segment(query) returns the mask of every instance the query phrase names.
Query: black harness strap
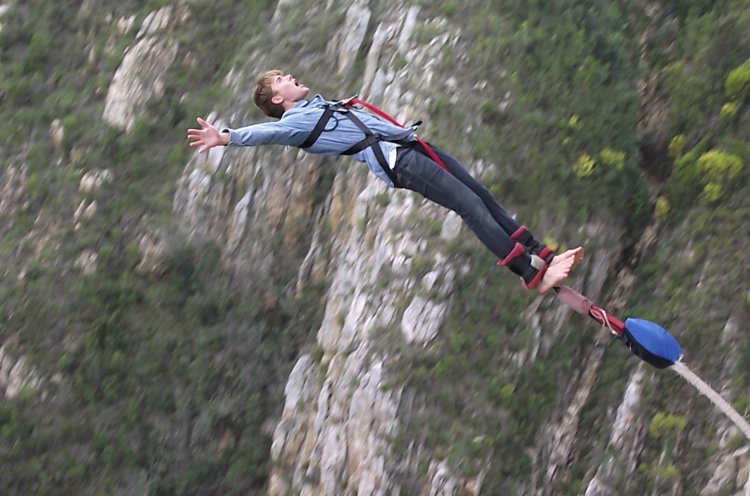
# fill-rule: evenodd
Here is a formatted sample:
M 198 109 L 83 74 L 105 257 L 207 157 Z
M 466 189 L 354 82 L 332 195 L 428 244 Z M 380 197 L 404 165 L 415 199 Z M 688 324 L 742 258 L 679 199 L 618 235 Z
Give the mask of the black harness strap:
M 345 151 L 340 154 L 345 155 L 351 155 L 355 154 L 379 141 L 385 141 L 399 144 L 408 148 L 413 143 L 407 139 L 414 131 L 408 130 L 398 134 L 387 136 L 382 136 L 371 134 Z
M 407 139 L 414 132 L 408 128 L 404 132 L 389 136 L 381 136 L 374 133 L 357 117 L 340 103 L 332 105 L 327 105 L 323 113 L 313 129 L 306 139 L 299 147 L 305 149 L 311 147 L 317 140 L 325 129 L 326 125 L 333 116 L 337 112 L 342 114 L 349 118 L 362 132 L 366 137 L 341 153 L 341 155 L 353 155 L 367 148 L 372 148 L 374 154 L 379 164 L 386 175 L 390 178 L 394 185 L 398 185 L 395 173 L 390 167 L 386 158 L 380 146 L 376 146 L 380 141 L 385 141 L 403 144 L 410 143 Z
M 326 106 L 324 112 L 307 138 L 300 146 L 300 148 L 308 148 L 314 144 L 317 140 L 324 130 L 328 122 L 333 115 L 334 111 L 330 106 Z

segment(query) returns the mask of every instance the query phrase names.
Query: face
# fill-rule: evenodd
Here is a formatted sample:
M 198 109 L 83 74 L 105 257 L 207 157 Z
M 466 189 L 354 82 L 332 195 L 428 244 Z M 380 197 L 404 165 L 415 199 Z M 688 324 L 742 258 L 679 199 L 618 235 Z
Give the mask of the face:
M 274 77 L 271 87 L 274 95 L 271 100 L 275 104 L 282 104 L 285 102 L 294 103 L 303 99 L 307 96 L 310 90 L 305 86 L 299 83 L 292 75 L 289 74 L 285 75 L 279 75 Z

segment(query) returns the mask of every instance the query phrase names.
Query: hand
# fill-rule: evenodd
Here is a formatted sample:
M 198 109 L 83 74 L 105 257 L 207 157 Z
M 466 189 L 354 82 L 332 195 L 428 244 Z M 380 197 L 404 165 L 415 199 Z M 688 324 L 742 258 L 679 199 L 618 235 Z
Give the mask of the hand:
M 191 141 L 190 144 L 191 147 L 199 147 L 198 153 L 203 153 L 216 146 L 220 146 L 227 145 L 229 140 L 229 133 L 220 133 L 215 127 L 208 123 L 203 118 L 197 118 L 197 122 L 201 127 L 201 129 L 188 129 L 187 134 L 187 139 Z

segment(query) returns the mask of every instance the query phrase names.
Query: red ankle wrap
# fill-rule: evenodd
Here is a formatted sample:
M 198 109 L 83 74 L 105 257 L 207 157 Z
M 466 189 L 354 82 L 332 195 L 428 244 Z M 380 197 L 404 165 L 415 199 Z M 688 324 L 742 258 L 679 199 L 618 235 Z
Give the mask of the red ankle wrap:
M 525 249 L 520 243 L 516 242 L 515 246 L 507 256 L 501 260 L 500 259 L 497 263 L 498 266 L 505 266 L 509 263 L 525 253 Z

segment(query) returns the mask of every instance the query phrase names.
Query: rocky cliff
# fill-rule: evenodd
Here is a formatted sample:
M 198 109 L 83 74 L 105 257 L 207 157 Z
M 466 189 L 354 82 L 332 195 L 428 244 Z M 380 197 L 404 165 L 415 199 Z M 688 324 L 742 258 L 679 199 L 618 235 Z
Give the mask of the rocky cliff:
M 547 297 L 526 292 L 490 257 L 456 216 L 404 190 L 391 189 L 350 159 L 311 156 L 293 148 L 226 148 L 189 156 L 182 135 L 198 114 L 220 126 L 236 127 L 263 120 L 249 102 L 254 76 L 279 65 L 330 97 L 359 94 L 406 122 L 425 119 L 424 134 L 459 157 L 527 226 L 558 247 L 583 244 L 588 258 L 570 282 L 617 315 L 638 315 L 669 326 L 684 346 L 688 362 L 740 408 L 750 406 L 747 337 L 742 326 L 748 312 L 747 167 L 701 166 L 704 154 L 714 149 L 748 161 L 748 93 L 722 94 L 729 73 L 750 56 L 740 28 L 750 11 L 738 4 L 717 15 L 707 4 L 688 9 L 681 2 L 602 6 L 594 1 L 536 7 L 521 2 L 467 3 L 285 0 L 277 2 L 219 2 L 209 14 L 196 2 L 73 2 L 55 14 L 74 23 L 77 35 L 58 28 L 60 47 L 81 42 L 86 49 L 69 63 L 54 61 L 54 41 L 25 31 L 45 5 L 0 4 L 2 59 L 20 65 L 6 74 L 36 81 L 29 89 L 4 83 L 0 97 L 24 111 L 46 101 L 43 129 L 29 116 L 29 142 L 21 147 L 3 127 L 0 197 L 4 298 L 0 321 L 0 417 L 8 421 L 1 452 L 18 474 L 3 483 L 8 494 L 47 493 L 56 482 L 71 492 L 133 494 L 587 494 L 750 494 L 750 454 L 740 433 L 675 376 L 640 363 L 605 333 Z M 694 50 L 701 33 L 724 33 L 713 46 Z M 68 81 L 61 71 L 79 65 L 87 81 Z M 54 81 L 83 87 L 81 96 L 51 88 Z M 44 411 L 54 411 L 59 419 L 40 429 Z M 717 177 L 721 195 L 699 177 Z M 728 47 L 738 52 L 719 61 L 714 56 Z M 704 73 L 689 69 L 711 59 Z

